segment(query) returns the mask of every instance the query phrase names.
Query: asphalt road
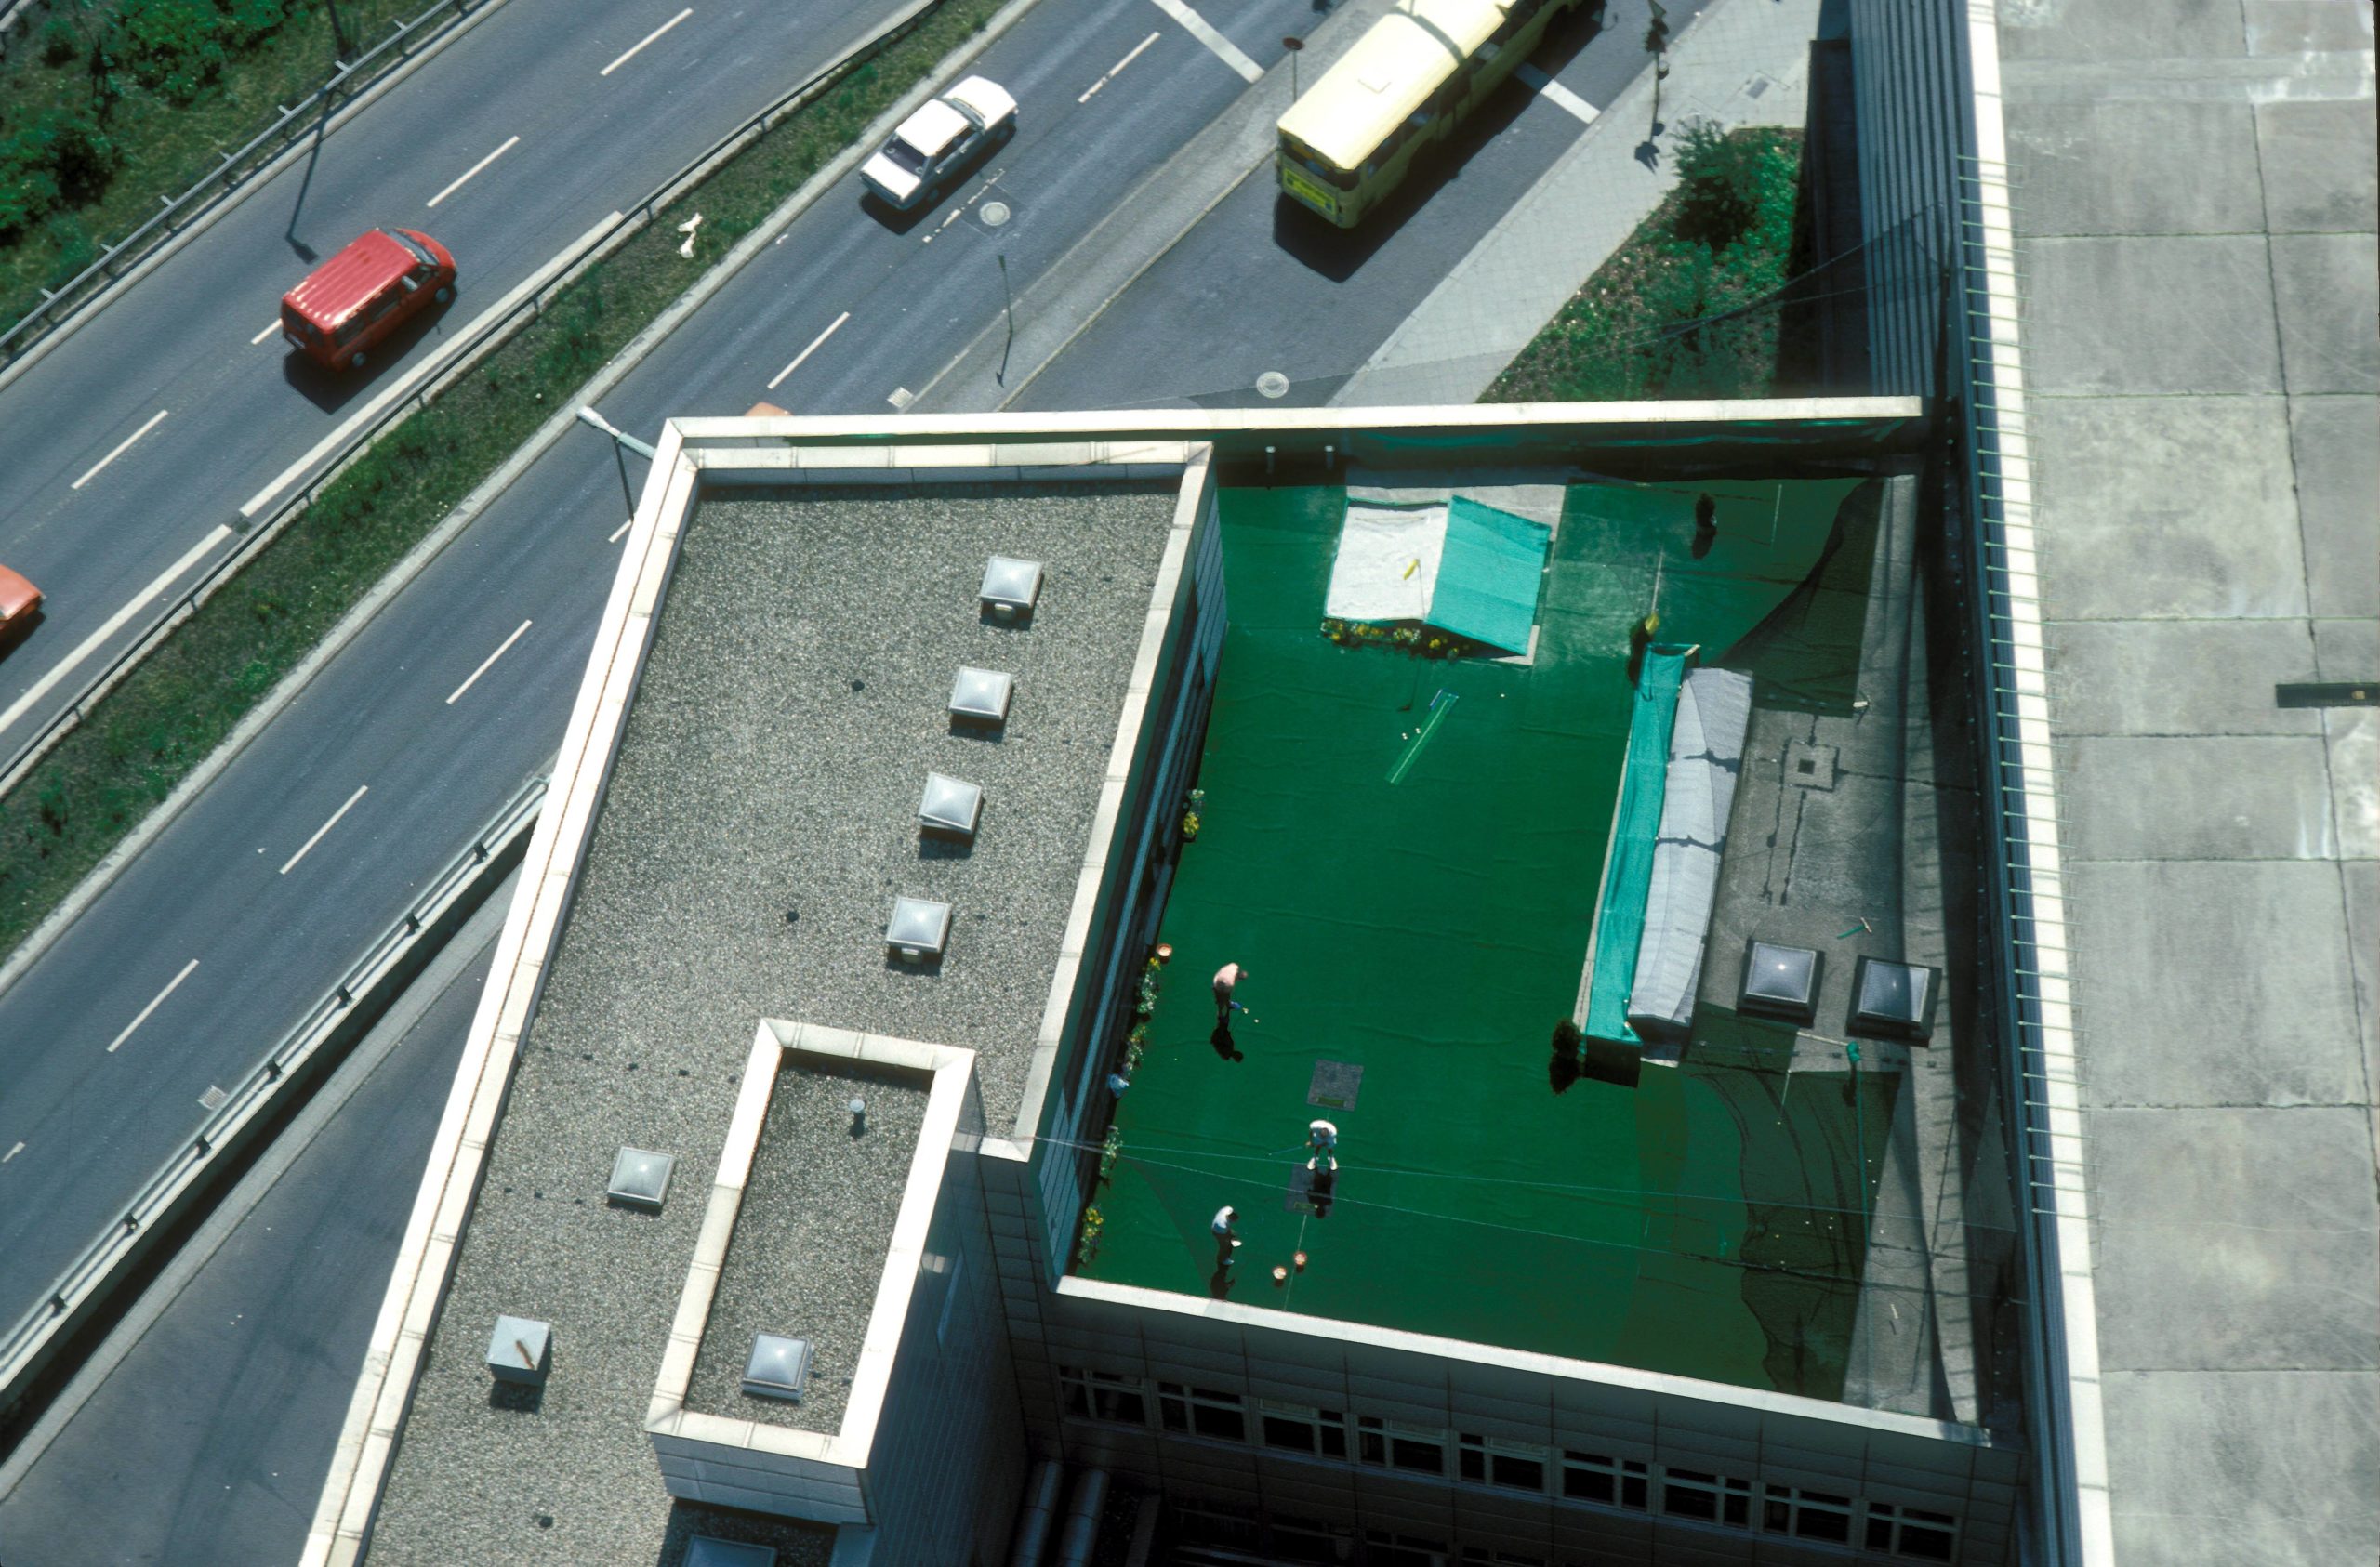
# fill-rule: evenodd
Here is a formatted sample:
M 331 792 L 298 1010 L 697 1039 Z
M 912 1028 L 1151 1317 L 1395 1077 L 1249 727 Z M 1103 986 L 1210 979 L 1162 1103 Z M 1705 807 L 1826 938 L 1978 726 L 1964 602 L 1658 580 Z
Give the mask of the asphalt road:
M 235 208 L 0 389 L 0 559 L 46 591 L 46 619 L 0 663 L 0 759 L 12 755 L 144 624 L 232 546 L 239 512 L 412 362 L 430 353 L 613 212 L 631 204 L 895 12 L 899 0 L 705 6 L 615 66 L 683 8 L 681 0 L 509 0 Z M 458 257 L 459 298 L 409 324 L 362 373 L 333 376 L 286 350 L 275 328 L 279 296 L 321 258 L 376 224 L 413 227 L 438 236 Z
M 630 501 L 611 443 L 585 429 L 547 453 L 308 687 L 0 999 L 0 1320 L 23 1310 L 202 1115 L 198 1096 L 245 1071 L 554 749 L 579 681 Z M 1311 0 L 1245 0 L 1205 7 L 1225 47 L 1203 41 L 1151 0 L 1043 0 L 972 67 L 1007 85 L 1022 102 L 1019 133 L 945 204 L 912 222 L 836 191 L 815 204 L 602 400 L 612 421 L 649 439 L 666 416 L 740 412 L 762 398 L 800 412 L 884 411 L 934 380 L 1001 318 L 1007 288 L 1018 295 L 1073 262 L 1075 248 L 1146 178 L 1250 89 L 1231 53 L 1262 70 L 1282 59 L 1281 37 L 1314 27 Z M 1519 90 L 1463 170 L 1328 292 L 1331 323 L 1295 341 L 1329 375 L 1351 369 L 1401 321 L 1432 268 L 1461 253 L 1580 129 L 1578 119 Z M 1043 376 L 1054 391 L 1096 370 L 1101 400 L 1128 404 L 1210 394 L 1253 381 L 1237 340 L 1202 318 L 1122 336 L 1114 362 L 1090 349 L 1144 312 L 1201 309 L 1183 283 L 1158 294 L 1186 252 L 1238 222 L 1240 253 L 1212 252 L 1250 278 L 1312 271 L 1237 211 L 1270 183 L 1260 176 L 1175 246 Z M 1564 85 L 1580 95 L 1645 56 L 1630 46 L 1551 58 Z M 390 1246 L 360 1237 L 321 1263 L 353 1280 L 380 1277 Z M 351 1365 L 324 1365 L 304 1395 L 343 1408 Z M 425 1061 L 408 1092 L 426 1102 L 443 1098 L 445 1070 Z M 626 486 L 643 483 L 643 463 L 626 459 Z M 1276 353 L 1256 367 L 1300 370 Z
M 55 1430 L 42 1430 L 0 1472 L 0 1560 L 20 1567 L 248 1567 L 298 1560 L 409 1211 L 445 1098 L 424 1087 L 452 1078 L 489 965 L 506 899 L 498 893 L 376 1032 L 364 1042 L 272 1152 L 286 1167 L 254 1172 L 57 1406 Z

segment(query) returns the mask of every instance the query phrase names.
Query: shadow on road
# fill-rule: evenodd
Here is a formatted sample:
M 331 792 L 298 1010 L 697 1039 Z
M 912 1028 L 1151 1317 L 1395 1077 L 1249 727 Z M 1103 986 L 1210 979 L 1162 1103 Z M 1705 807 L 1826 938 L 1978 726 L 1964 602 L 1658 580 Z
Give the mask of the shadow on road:
M 364 367 L 329 369 L 293 349 L 284 356 L 283 372 L 285 382 L 324 413 L 337 413 L 361 394 L 370 389 L 384 374 L 399 366 L 426 336 L 438 330 L 456 301 L 431 305 L 409 320 L 370 350 Z

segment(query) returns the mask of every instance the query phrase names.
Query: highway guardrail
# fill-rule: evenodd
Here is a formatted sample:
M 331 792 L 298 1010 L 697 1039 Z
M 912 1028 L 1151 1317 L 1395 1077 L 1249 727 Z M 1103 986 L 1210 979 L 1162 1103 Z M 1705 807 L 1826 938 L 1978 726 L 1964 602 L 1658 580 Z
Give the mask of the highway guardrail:
M 61 1347 L 104 1308 L 116 1288 L 159 1242 L 210 1197 L 263 1130 L 277 1121 L 271 1112 L 293 1091 L 312 1086 L 338 1061 L 521 859 L 543 803 L 548 779 L 532 778 L 307 1013 L 211 1111 L 193 1135 L 145 1181 L 118 1219 L 89 1243 L 35 1305 L 0 1338 L 0 1416 L 14 1408 Z

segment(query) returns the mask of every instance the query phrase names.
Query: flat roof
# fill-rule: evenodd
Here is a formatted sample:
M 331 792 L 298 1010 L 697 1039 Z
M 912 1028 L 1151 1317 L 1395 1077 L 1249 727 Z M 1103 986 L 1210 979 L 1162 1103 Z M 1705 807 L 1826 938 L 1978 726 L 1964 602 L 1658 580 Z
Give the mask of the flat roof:
M 1929 1048 L 1863 1041 L 1857 1064 L 1843 1050 L 1853 967 L 1862 954 L 1941 965 L 1950 937 L 1930 762 L 1924 652 L 1912 648 L 1914 484 L 1858 479 L 1569 482 L 1561 501 L 1531 662 L 1433 659 L 1391 647 L 1334 645 L 1318 625 L 1346 502 L 1342 487 L 1223 488 L 1220 507 L 1230 617 L 1198 779 L 1200 832 L 1182 853 L 1159 935 L 1172 948 L 1138 1069 L 1116 1113 L 1117 1158 L 1095 1202 L 1104 1222 L 1082 1278 L 1950 1419 L 1977 1417 L 1931 1374 L 1936 1334 L 1965 1341 L 1937 1312 L 1915 1126 L 1947 1101 L 1966 1007 L 1946 1001 Z M 1758 692 L 1690 1045 L 1629 1086 L 1562 1070 L 1550 1047 L 1554 1025 L 1576 1010 L 1632 709 L 1631 628 L 1655 610 L 1661 641 L 1699 645 L 1702 664 L 1752 672 Z M 1746 942 L 1754 938 L 1818 949 L 1828 958 L 1817 1022 L 1804 1030 L 1734 1011 Z M 1310 1199 L 1305 1144 L 1313 1118 L 1337 1124 L 1339 1176 L 1327 1207 Z M 1249 968 L 1230 1033 L 1220 1032 L 1207 980 L 1226 961 Z M 1223 1204 L 1236 1205 L 1242 1248 L 1223 1266 L 1208 1223 Z M 1716 533 L 1699 538 L 1696 515 L 1707 496 Z
M 500 1119 L 372 1534 L 375 1562 L 504 1562 L 536 1552 L 583 1563 L 652 1563 L 687 1514 L 664 1493 L 642 1424 L 759 1021 L 782 1017 L 972 1048 L 987 1121 L 1004 1126 L 1017 1114 L 1175 505 L 1175 483 L 1026 481 L 710 493 L 692 507 L 556 953 Z M 820 1323 L 815 1403 L 757 1410 L 703 1362 L 694 1396 L 760 1418 L 819 1419 L 843 1386 L 838 1346 L 864 1327 L 907 1163 L 895 1092 L 878 1083 L 864 1092 L 889 1118 L 827 1177 L 787 1140 L 800 1116 L 774 1116 L 743 1211 L 707 1346 L 740 1359 L 754 1327 L 796 1317 Z M 492 1396 L 480 1349 L 497 1312 L 552 1321 L 556 1372 L 539 1402 Z M 947 900 L 956 911 L 947 956 L 932 968 L 888 960 L 882 926 L 898 893 Z M 921 840 L 915 812 L 930 769 L 984 785 L 984 826 L 969 849 Z M 677 1185 L 660 1215 L 606 1206 L 603 1185 L 623 1143 L 677 1155 Z M 1014 673 L 1012 716 L 996 738 L 953 727 L 945 707 L 961 664 Z M 1040 607 L 1025 628 L 978 615 L 980 576 L 995 552 L 1045 563 Z

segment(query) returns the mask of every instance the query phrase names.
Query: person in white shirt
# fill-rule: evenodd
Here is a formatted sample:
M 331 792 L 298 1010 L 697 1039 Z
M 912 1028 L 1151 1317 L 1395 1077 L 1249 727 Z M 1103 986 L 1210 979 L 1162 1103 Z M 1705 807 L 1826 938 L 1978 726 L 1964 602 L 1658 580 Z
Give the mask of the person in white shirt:
M 1236 961 L 1226 964 L 1215 973 L 1212 983 L 1219 1024 L 1228 1024 L 1231 1011 L 1247 1009 L 1233 998 L 1236 983 L 1249 977 L 1248 971 Z
M 1227 1205 L 1218 1209 L 1211 1221 L 1210 1228 L 1217 1240 L 1219 1265 L 1228 1266 L 1236 1260 L 1233 1254 L 1244 1242 L 1234 1233 L 1236 1209 Z

